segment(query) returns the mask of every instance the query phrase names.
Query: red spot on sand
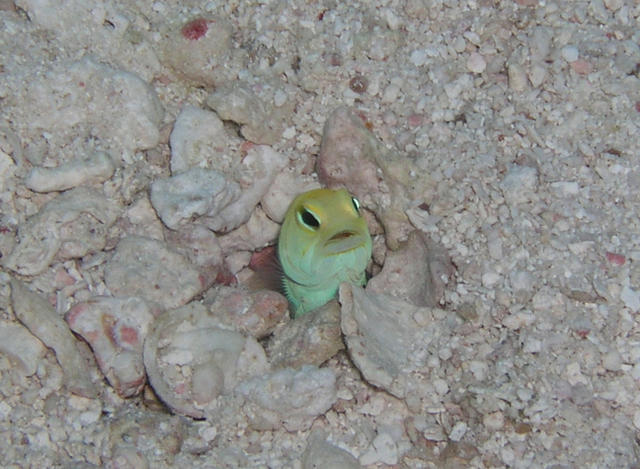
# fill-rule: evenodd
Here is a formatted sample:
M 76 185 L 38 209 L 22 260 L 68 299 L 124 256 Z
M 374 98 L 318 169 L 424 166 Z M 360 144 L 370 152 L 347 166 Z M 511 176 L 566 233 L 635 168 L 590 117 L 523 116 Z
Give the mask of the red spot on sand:
M 606 252 L 605 255 L 607 259 L 611 264 L 619 266 L 625 265 L 624 264 L 626 260 L 624 256 L 623 255 L 611 252 Z
M 199 18 L 189 22 L 182 28 L 181 32 L 184 37 L 189 40 L 197 40 L 203 37 L 207 33 L 208 29 L 208 21 L 203 18 Z
M 135 328 L 127 326 L 121 326 L 120 329 L 120 337 L 122 342 L 132 345 L 136 345 L 138 342 L 138 336 L 137 331 Z
M 638 112 L 640 112 L 640 101 L 637 101 L 635 104 L 635 110 Z
M 419 114 L 413 114 L 408 117 L 408 122 L 409 126 L 413 127 L 417 127 L 423 124 L 423 116 Z
M 580 337 L 582 339 L 584 339 L 589 335 L 590 331 L 589 329 L 579 329 L 575 331 L 576 335 Z
M 248 153 L 255 145 L 253 142 L 248 141 L 244 141 L 241 145 L 240 147 L 240 151 L 244 154 Z
M 588 62 L 587 61 L 582 59 L 579 59 L 570 63 L 571 66 L 573 70 L 577 73 L 581 75 L 585 75 L 591 72 L 592 70 L 592 65 Z

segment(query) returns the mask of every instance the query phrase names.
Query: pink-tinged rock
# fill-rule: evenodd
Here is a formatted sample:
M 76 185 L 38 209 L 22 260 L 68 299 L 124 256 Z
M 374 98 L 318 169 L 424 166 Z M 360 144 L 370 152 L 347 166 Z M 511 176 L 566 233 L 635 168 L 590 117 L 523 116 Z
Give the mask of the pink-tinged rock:
M 154 317 L 147 304 L 140 298 L 127 298 L 95 297 L 88 301 L 77 304 L 66 313 L 65 318 L 71 329 L 85 339 L 91 347 L 101 370 L 111 385 L 121 397 L 129 397 L 140 393 L 146 380 L 142 356 L 144 338 Z
M 323 306 L 299 317 L 276 329 L 267 342 L 267 350 L 270 362 L 274 368 L 291 368 L 298 369 L 304 365 L 321 365 L 345 347 L 340 328 L 340 306 L 336 300 L 332 300 Z
M 203 290 L 206 282 L 197 268 L 184 256 L 170 249 L 164 242 L 144 237 L 130 236 L 120 240 L 113 256 L 107 263 L 105 269 L 105 282 L 110 291 L 116 296 L 125 297 L 140 297 L 165 309 L 178 307 L 186 303 Z
M 592 71 L 593 67 L 591 63 L 583 59 L 579 59 L 570 63 L 572 69 L 577 73 L 581 75 L 587 75 Z
M 611 264 L 615 265 L 620 266 L 624 265 L 626 260 L 624 255 L 623 257 L 623 255 L 611 252 L 606 252 L 605 255 L 607 259 Z
M 381 272 L 370 280 L 367 285 L 367 291 L 375 293 L 384 293 L 407 301 L 417 306 L 437 306 L 444 293 L 444 287 L 443 276 L 448 279 L 453 274 L 454 268 L 445 249 L 430 240 L 426 234 L 416 230 L 409 235 L 408 241 L 400 245 L 399 249 L 388 252 Z
M 388 246 L 393 250 L 397 247 L 399 240 L 405 239 L 411 229 L 410 224 L 404 212 L 408 206 L 407 187 L 411 186 L 410 182 L 412 171 L 410 160 L 391 154 L 385 150 L 375 137 L 364 125 L 361 118 L 346 107 L 340 107 L 331 114 L 325 123 L 320 151 L 317 159 L 316 168 L 320 181 L 330 188 L 345 187 L 358 198 L 364 207 L 374 212 L 384 226 Z
M 15 316 L 27 329 L 47 346 L 55 351 L 56 358 L 63 372 L 65 385 L 70 392 L 85 397 L 91 398 L 96 397 L 97 391 L 90 377 L 88 366 L 78 347 L 76 340 L 65 322 L 45 299 L 30 290 L 20 281 L 11 278 L 11 300 Z
M 274 291 L 267 290 L 249 291 L 245 288 L 225 286 L 221 285 L 209 291 L 203 302 L 211 317 L 223 324 L 231 326 L 235 330 L 247 334 L 259 339 L 269 335 L 275 327 L 279 323 L 288 315 L 288 302 L 284 296 Z
M 182 36 L 189 40 L 198 40 L 205 36 L 208 31 L 208 21 L 203 18 L 198 18 L 189 22 L 182 27 L 181 32 Z

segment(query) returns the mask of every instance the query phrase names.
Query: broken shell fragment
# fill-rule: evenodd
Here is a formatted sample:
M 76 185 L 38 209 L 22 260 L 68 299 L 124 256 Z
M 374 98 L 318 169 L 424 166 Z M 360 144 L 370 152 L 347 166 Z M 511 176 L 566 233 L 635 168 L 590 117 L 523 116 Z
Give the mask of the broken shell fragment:
M 61 191 L 86 184 L 103 182 L 111 177 L 115 170 L 115 166 L 109 155 L 103 152 L 98 152 L 85 159 L 79 159 L 64 163 L 54 168 L 36 167 L 31 170 L 25 179 L 25 185 L 30 189 L 36 192 L 48 192 Z
M 288 301 L 284 296 L 276 292 L 268 290 L 248 291 L 243 288 L 220 285 L 210 290 L 203 302 L 212 318 L 216 319 L 222 324 L 228 325 L 238 332 L 248 334 L 258 339 L 262 338 L 270 334 L 274 328 L 288 314 Z
M 3 321 L 0 324 L 0 354 L 8 357 L 11 363 L 28 377 L 36 373 L 39 362 L 46 353 L 46 349 L 41 342 L 22 325 Z

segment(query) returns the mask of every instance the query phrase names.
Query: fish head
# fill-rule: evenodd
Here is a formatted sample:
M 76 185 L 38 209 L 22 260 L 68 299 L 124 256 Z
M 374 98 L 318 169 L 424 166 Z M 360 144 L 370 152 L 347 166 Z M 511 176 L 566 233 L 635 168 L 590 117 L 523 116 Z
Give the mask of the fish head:
M 343 269 L 359 271 L 362 275 L 371 255 L 371 239 L 366 222 L 362 215 L 358 200 L 344 189 L 316 189 L 300 195 L 293 200 L 285 216 L 278 243 L 278 254 L 284 273 L 294 281 L 310 285 L 315 281 L 319 282 Z

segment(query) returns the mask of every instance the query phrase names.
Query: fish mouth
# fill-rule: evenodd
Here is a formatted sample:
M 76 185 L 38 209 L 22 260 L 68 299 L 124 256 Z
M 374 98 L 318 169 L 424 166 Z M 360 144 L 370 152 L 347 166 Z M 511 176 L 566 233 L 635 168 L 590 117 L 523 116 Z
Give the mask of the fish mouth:
M 338 254 L 358 248 L 365 244 L 365 238 L 360 234 L 352 230 L 343 230 L 331 236 L 324 244 L 324 251 L 328 254 L 333 255 Z

